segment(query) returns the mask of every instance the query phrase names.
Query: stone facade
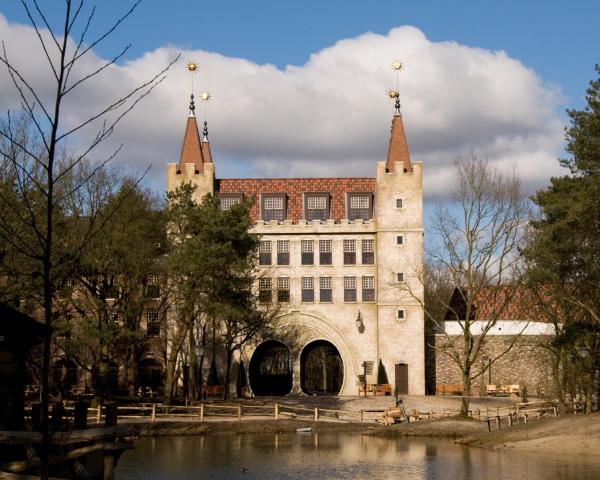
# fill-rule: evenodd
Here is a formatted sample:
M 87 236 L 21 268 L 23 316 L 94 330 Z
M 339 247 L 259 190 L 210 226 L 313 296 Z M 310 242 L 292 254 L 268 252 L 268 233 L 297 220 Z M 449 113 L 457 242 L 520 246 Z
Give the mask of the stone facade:
M 274 301 L 278 301 L 277 286 L 280 278 L 289 283 L 289 297 L 280 304 L 279 332 L 273 339 L 289 348 L 293 380 L 291 393 L 302 391 L 302 358 L 313 343 L 325 341 L 334 346 L 343 364 L 343 378 L 338 392 L 342 395 L 356 395 L 359 375 L 363 374 L 364 362 L 373 364 L 372 372 L 367 375 L 367 383 L 376 383 L 377 363 L 382 360 L 393 388 L 407 385 L 409 394 L 425 394 L 424 353 L 424 319 L 421 304 L 399 287 L 398 273 L 418 298 L 423 299 L 422 287 L 415 273 L 421 270 L 423 258 L 422 201 L 422 164 L 410 162 L 401 117 L 397 111 L 393 121 L 388 158 L 374 164 L 375 176 L 370 178 L 242 179 L 216 179 L 207 137 L 199 150 L 194 138 L 179 164 L 167 165 L 167 188 L 170 192 L 183 182 L 190 182 L 197 186 L 197 199 L 208 193 L 224 196 L 238 195 L 255 199 L 251 214 L 255 224 L 253 230 L 269 248 L 270 264 L 260 266 L 263 278 L 270 278 Z M 306 194 L 318 194 L 328 198 L 326 219 L 307 221 Z M 285 218 L 264 220 L 264 195 L 283 194 Z M 370 198 L 369 213 L 353 220 L 349 219 L 350 198 L 355 193 Z M 277 264 L 277 249 L 280 241 L 287 242 L 289 264 Z M 302 261 L 302 246 L 312 245 L 314 258 L 310 265 Z M 321 240 L 330 245 L 331 261 L 320 262 Z M 257 344 L 242 352 L 241 361 L 250 362 Z M 320 294 L 321 278 L 332 287 L 324 300 Z M 355 248 L 355 262 L 349 262 L 345 253 L 352 243 Z M 313 297 L 301 293 L 312 281 Z M 355 281 L 355 299 L 346 291 L 351 283 Z M 396 379 L 395 371 L 405 372 L 407 366 L 408 378 Z M 372 251 L 363 258 L 363 244 Z M 189 141 L 188 131 L 194 131 L 188 125 L 184 142 Z M 188 153 L 196 150 L 196 157 Z

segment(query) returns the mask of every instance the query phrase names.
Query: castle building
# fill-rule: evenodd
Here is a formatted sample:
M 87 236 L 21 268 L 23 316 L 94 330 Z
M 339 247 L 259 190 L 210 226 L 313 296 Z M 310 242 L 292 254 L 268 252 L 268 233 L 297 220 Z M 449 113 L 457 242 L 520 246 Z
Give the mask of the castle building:
M 279 302 L 278 333 L 271 338 L 246 348 L 239 359 L 246 363 L 250 388 L 254 395 L 284 395 L 290 393 L 356 395 L 360 384 L 373 385 L 386 376 L 393 392 L 421 395 L 425 393 L 423 288 L 418 275 L 422 270 L 423 253 L 422 198 L 422 165 L 410 159 L 398 98 L 392 122 L 387 159 L 374 163 L 374 177 L 217 179 L 205 121 L 204 134 L 200 137 L 192 99 L 179 162 L 167 164 L 167 189 L 171 192 L 184 182 L 196 185 L 197 200 L 207 193 L 219 196 L 221 207 L 226 210 L 246 197 L 254 200 L 251 212 L 254 233 L 260 236 L 258 295 L 261 302 Z

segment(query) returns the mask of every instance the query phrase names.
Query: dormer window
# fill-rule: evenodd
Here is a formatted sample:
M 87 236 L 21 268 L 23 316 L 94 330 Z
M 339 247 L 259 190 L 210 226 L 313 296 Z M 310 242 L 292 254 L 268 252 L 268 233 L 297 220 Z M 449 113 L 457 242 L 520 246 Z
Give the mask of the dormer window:
M 233 205 L 237 205 L 241 203 L 243 195 L 241 194 L 234 193 L 232 194 L 220 194 L 219 197 L 220 207 L 222 211 L 230 210 Z
M 372 218 L 372 201 L 373 197 L 372 193 L 348 193 L 348 219 L 352 221 L 357 219 L 368 220 Z
M 305 199 L 305 218 L 307 221 L 320 220 L 324 221 L 329 218 L 330 202 L 330 195 L 327 193 L 305 193 L 304 197 Z
M 266 221 L 275 220 L 282 221 L 286 219 L 286 197 L 285 193 L 277 193 L 275 194 L 263 194 L 261 200 L 261 206 L 262 220 Z

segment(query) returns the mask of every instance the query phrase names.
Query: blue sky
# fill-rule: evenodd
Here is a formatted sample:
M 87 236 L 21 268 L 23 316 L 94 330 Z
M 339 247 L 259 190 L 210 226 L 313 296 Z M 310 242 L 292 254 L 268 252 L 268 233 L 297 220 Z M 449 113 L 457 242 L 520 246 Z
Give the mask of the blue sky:
M 583 90 L 594 74 L 593 65 L 600 62 L 598 50 L 600 43 L 600 2 L 593 0 L 431 0 L 405 1 L 305 0 L 301 1 L 269 0 L 206 1 L 202 0 L 143 0 L 136 12 L 116 35 L 111 36 L 97 51 L 109 55 L 127 42 L 132 42 L 130 59 L 169 43 L 183 48 L 213 51 L 228 56 L 247 58 L 257 63 L 272 63 L 280 67 L 304 64 L 312 53 L 343 39 L 371 31 L 384 34 L 395 26 L 410 25 L 418 27 L 433 41 L 452 41 L 492 50 L 503 50 L 537 72 L 545 80 L 561 86 L 570 105 L 581 105 Z M 123 12 L 128 2 L 121 0 L 101 0 L 97 9 L 99 20 L 106 22 L 118 12 Z M 0 10 L 10 20 L 25 22 L 26 18 L 19 0 L 6 0 Z
M 503 166 L 517 168 L 529 193 L 545 185 L 551 175 L 561 174 L 555 159 L 563 154 L 564 108 L 583 106 L 584 92 L 598 62 L 600 1 L 521 0 L 375 1 L 238 1 L 144 0 L 132 17 L 96 49 L 89 65 L 113 55 L 130 42 L 133 46 L 119 68 L 105 76 L 99 85 L 84 91 L 74 104 L 73 117 L 103 102 L 146 72 L 156 71 L 178 52 L 200 63 L 196 89 L 209 89 L 214 97 L 207 110 L 215 163 L 219 176 L 256 176 L 373 175 L 373 161 L 384 160 L 392 110 L 384 91 L 395 83 L 389 65 L 394 57 L 406 61 L 401 80 L 403 111 L 412 158 L 424 162 L 426 197 L 433 198 L 446 196 L 455 159 L 473 152 Z M 177 161 L 187 109 L 189 80 L 181 62 L 169 74 L 169 79 L 123 123 L 114 141 L 126 143 L 118 161 L 138 172 L 153 164 L 147 182 L 159 191 L 164 185 L 164 163 Z M 24 62 L 44 64 L 32 33 L 20 27 L 28 23 L 19 0 L 4 0 L 0 12 L 8 22 L 0 25 L 0 34 L 10 54 Z M 124 0 L 100 0 L 93 28 L 97 31 L 127 9 Z M 0 111 L 15 107 L 14 96 L 4 72 L 0 76 Z M 60 24 L 56 0 L 40 0 L 53 26 Z M 40 82 L 49 76 L 41 70 L 34 72 Z

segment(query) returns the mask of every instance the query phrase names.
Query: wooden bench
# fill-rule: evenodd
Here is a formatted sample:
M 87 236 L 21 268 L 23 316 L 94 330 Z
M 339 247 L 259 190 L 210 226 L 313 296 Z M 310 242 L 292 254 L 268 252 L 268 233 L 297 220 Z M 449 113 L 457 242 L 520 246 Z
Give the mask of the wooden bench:
M 220 397 L 222 396 L 224 391 L 224 387 L 219 385 L 214 385 L 216 386 L 204 386 L 203 389 L 203 394 L 204 398 L 211 397 Z
M 360 385 L 358 389 L 358 395 L 369 396 L 369 395 L 376 396 L 387 396 L 392 394 L 391 384 L 366 384 L 366 390 L 364 385 Z
M 436 394 L 441 395 L 462 395 L 463 391 L 463 384 L 436 384 Z

